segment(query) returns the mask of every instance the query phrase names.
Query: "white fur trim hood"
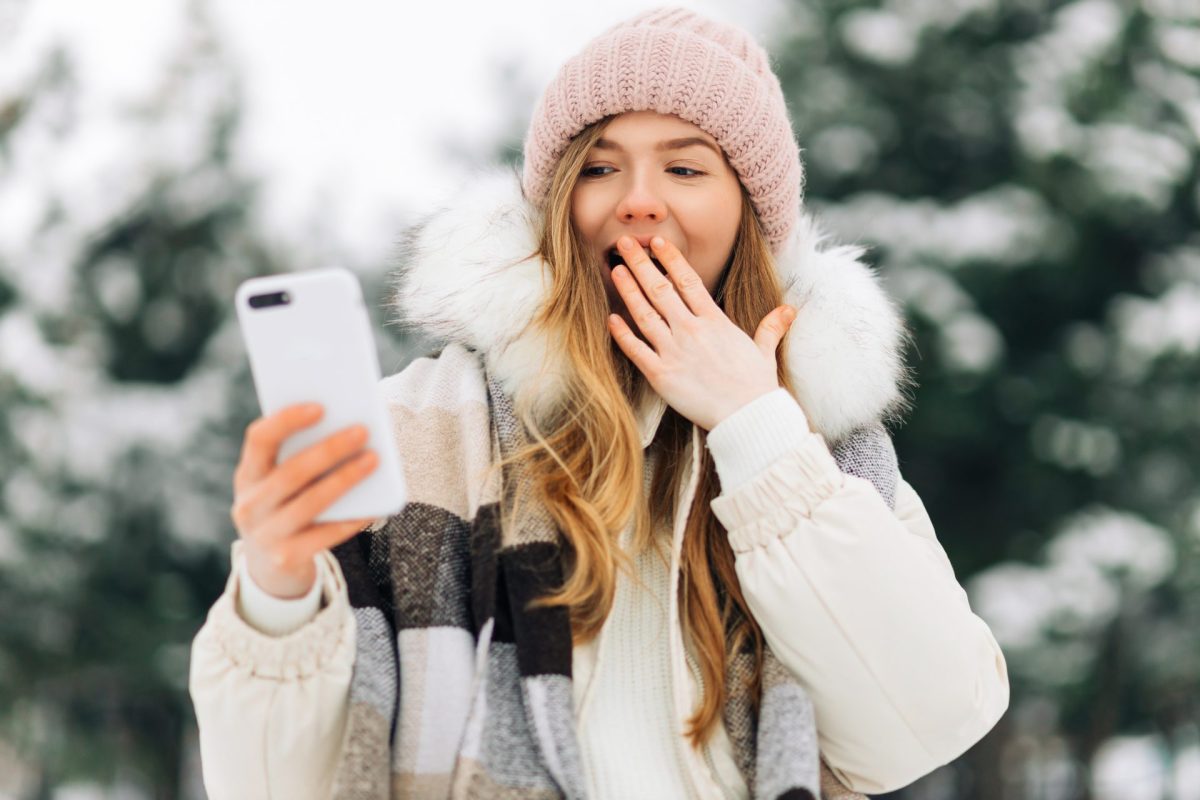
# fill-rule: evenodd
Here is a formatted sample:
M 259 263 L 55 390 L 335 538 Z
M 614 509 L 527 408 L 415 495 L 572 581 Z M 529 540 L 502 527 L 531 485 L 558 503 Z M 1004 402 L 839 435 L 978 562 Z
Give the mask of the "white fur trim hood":
M 521 194 L 519 175 L 510 166 L 484 169 L 405 234 L 392 278 L 390 305 L 399 326 L 438 340 L 457 342 L 481 354 L 489 371 L 512 397 L 545 365 L 553 377 L 560 355 L 548 339 L 535 329 L 521 332 L 536 311 L 549 284 L 549 270 L 539 256 L 528 257 L 537 247 L 537 213 Z M 897 419 L 905 407 L 909 376 L 902 357 L 908 333 L 901 313 L 879 284 L 873 270 L 860 260 L 864 248 L 852 246 L 818 248 L 824 237 L 809 213 L 802 212 L 794 232 L 776 260 L 787 303 L 799 310 L 788 332 L 789 347 L 786 367 L 800 403 L 815 430 L 832 444 L 858 427 Z M 556 400 L 554 380 L 539 388 L 537 403 Z

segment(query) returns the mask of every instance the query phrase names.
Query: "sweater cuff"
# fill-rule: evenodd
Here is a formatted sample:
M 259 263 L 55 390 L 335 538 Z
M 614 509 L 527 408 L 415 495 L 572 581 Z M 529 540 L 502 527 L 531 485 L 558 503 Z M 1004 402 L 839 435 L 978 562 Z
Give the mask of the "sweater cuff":
M 210 609 L 205 626 L 215 648 L 236 667 L 260 678 L 278 680 L 306 679 L 327 669 L 332 662 L 345 654 L 349 636 L 349 651 L 353 652 L 356 627 L 345 578 L 334 555 L 328 549 L 317 555 L 323 563 L 323 584 L 325 605 L 309 623 L 286 635 L 276 637 L 260 632 L 240 615 L 237 607 L 242 590 L 236 566 L 243 557 L 244 540 L 239 537 L 232 541 L 229 574 L 224 591 Z
M 323 560 L 314 556 L 316 576 L 313 587 L 302 598 L 284 599 L 273 596 L 257 585 L 249 573 L 246 558 L 242 555 L 237 566 L 239 589 L 237 596 L 237 612 L 246 622 L 263 634 L 274 637 L 284 636 L 298 629 L 313 619 L 320 609 L 322 589 L 326 578 Z
M 811 436 L 806 416 L 798 403 L 785 388 L 781 387 L 751 401 L 720 422 L 708 433 L 706 444 L 712 455 L 720 481 L 722 493 L 728 494 L 745 484 L 782 456 L 803 446 L 807 438 Z

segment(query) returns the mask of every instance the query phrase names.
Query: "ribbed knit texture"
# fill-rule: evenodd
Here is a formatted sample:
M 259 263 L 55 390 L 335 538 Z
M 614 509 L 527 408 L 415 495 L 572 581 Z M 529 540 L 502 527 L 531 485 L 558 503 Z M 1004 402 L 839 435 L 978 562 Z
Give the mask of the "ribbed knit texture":
M 259 586 L 250 574 L 246 560 L 241 558 L 235 566 L 238 572 L 238 594 L 236 607 L 239 614 L 264 634 L 275 637 L 284 636 L 298 629 L 315 617 L 321 607 L 321 592 L 325 579 L 326 565 L 324 559 L 314 556 L 317 571 L 314 584 L 303 597 L 284 599 L 272 595 Z
M 606 30 L 563 65 L 538 102 L 524 141 L 523 188 L 528 200 L 543 208 L 555 165 L 572 138 L 586 126 L 605 117 L 631 111 L 648 110 L 676 116 L 701 128 L 717 141 L 750 196 L 772 250 L 778 255 L 794 228 L 800 212 L 803 170 L 780 82 L 772 70 L 767 52 L 743 29 L 713 20 L 682 7 L 662 7 L 641 13 Z
M 669 641 L 676 633 L 669 628 L 670 578 L 668 555 L 671 532 L 669 526 L 661 523 L 655 531 L 657 545 L 632 556 L 633 576 L 619 572 L 613 605 L 596 644 L 600 651 L 587 675 L 578 675 L 578 734 L 591 799 L 606 800 L 640 797 L 671 798 L 710 797 L 725 793 L 704 773 L 703 755 L 691 748 L 683 733 L 683 720 L 674 707 Z M 736 768 L 731 741 L 724 734 L 710 741 L 708 759 L 725 767 L 714 779 L 729 786 L 735 797 L 747 797 L 750 791 Z M 647 449 L 643 477 L 643 493 L 648 496 L 657 459 L 656 453 Z M 631 525 L 622 533 L 621 546 L 629 552 L 632 529 Z
M 723 492 L 729 493 L 747 483 L 762 470 L 784 455 L 800 448 L 811 434 L 805 414 L 793 396 L 784 388 L 780 387 L 757 398 L 736 411 L 714 426 L 707 436 L 706 445 L 712 454 Z
M 636 576 L 646 585 L 639 585 L 624 574 L 618 582 L 613 607 L 605 625 L 602 662 L 598 663 L 579 736 L 588 776 L 590 798 L 660 797 L 692 797 L 687 776 L 689 769 L 681 757 L 681 741 L 673 715 L 667 608 L 669 583 L 667 566 L 660 552 L 648 549 L 635 557 Z

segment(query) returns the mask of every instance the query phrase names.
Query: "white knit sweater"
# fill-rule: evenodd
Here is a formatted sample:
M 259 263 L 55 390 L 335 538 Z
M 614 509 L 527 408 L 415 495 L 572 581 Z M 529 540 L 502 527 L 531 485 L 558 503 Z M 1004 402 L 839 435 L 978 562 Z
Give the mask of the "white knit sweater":
M 587 796 L 601 798 L 748 798 L 748 789 L 733 759 L 733 749 L 724 729 L 698 753 L 684 736 L 684 726 L 701 694 L 695 660 L 689 659 L 688 709 L 675 708 L 670 658 L 669 557 L 671 534 L 669 526 L 658 526 L 653 546 L 633 555 L 633 577 L 619 572 L 613 606 L 596 641 L 575 648 L 573 662 L 577 730 L 589 787 Z M 648 493 L 656 459 L 651 453 L 645 462 L 644 495 Z M 631 526 L 623 532 L 620 544 L 629 552 L 633 533 Z
M 596 666 L 585 675 L 575 675 L 577 729 L 589 786 L 588 796 L 606 798 L 655 797 L 696 797 L 688 776 L 695 771 L 694 754 L 681 734 L 672 701 L 668 622 L 669 578 L 665 547 L 645 550 L 634 558 L 636 581 L 623 574 L 619 577 L 613 607 L 594 649 L 599 651 L 594 659 L 582 659 Z

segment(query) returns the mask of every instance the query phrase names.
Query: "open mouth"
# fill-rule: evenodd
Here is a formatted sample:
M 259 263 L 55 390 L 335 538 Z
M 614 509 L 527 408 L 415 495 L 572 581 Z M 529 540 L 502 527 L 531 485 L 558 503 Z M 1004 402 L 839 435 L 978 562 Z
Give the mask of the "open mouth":
M 619 264 L 623 264 L 625 260 L 615 246 L 606 251 L 606 261 L 610 270 Z M 664 275 L 668 274 L 664 266 L 658 260 L 655 256 L 650 255 L 650 259 L 659 271 Z

